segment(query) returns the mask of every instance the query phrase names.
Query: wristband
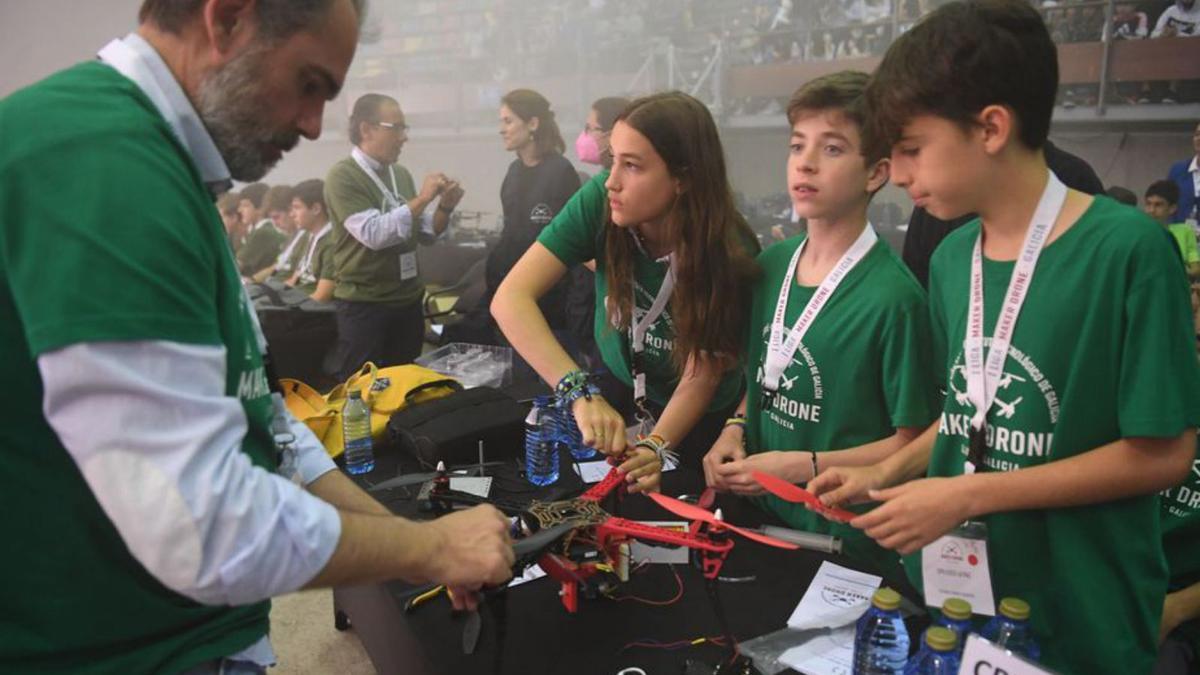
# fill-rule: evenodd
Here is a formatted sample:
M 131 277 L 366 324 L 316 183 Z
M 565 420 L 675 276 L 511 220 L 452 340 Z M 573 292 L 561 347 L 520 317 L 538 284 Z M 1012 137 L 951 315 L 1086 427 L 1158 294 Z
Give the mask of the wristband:
M 638 448 L 645 448 L 653 451 L 657 455 L 662 466 L 662 470 L 673 468 L 678 465 L 678 453 L 669 448 L 670 443 L 661 436 L 657 434 L 652 434 L 638 440 L 633 447 Z
M 812 477 L 815 478 L 818 473 L 818 462 L 817 453 L 814 451 L 810 451 L 812 467 Z
M 744 428 L 746 424 L 746 418 L 744 414 L 736 414 L 733 416 L 726 419 L 724 426 L 727 427 L 735 425 L 740 426 Z

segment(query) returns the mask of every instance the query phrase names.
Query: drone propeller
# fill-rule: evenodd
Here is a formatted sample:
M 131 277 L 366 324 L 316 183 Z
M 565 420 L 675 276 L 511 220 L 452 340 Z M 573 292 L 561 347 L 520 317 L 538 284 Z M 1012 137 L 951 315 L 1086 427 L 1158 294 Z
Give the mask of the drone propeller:
M 796 545 L 749 530 L 732 525 L 718 518 L 714 513 L 699 507 L 659 493 L 648 493 L 648 496 L 660 506 L 680 517 L 690 520 L 704 522 L 717 529 L 726 529 L 737 533 L 744 537 L 763 544 L 785 549 L 797 549 Z
M 823 503 L 812 493 L 798 486 L 772 475 L 757 471 L 752 474 L 754 479 L 767 491 L 785 501 L 804 504 L 807 508 L 832 521 L 846 523 L 855 518 L 858 514 L 842 509 L 827 506 Z

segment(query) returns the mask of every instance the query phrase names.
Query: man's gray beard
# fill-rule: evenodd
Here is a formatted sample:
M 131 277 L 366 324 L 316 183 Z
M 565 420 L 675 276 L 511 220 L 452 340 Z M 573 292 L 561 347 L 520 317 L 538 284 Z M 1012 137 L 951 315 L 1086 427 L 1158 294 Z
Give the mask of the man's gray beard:
M 277 131 L 271 128 L 269 118 L 270 103 L 263 97 L 264 58 L 269 46 L 257 46 L 236 57 L 201 83 L 196 100 L 198 113 L 226 164 L 233 179 L 244 182 L 258 181 L 274 166 L 263 158 L 264 146 L 273 145 L 286 152 L 295 147 L 300 138 L 297 131 Z

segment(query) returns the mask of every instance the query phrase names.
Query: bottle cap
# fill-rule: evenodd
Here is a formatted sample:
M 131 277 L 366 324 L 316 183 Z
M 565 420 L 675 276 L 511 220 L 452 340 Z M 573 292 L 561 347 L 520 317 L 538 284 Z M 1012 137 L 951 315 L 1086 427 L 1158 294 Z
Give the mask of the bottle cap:
M 900 602 L 900 595 L 894 590 L 888 587 L 884 587 L 879 589 L 874 593 L 872 601 L 874 606 L 880 609 L 887 610 L 894 610 L 898 609 Z
M 925 641 L 928 646 L 938 651 L 950 651 L 956 648 L 957 637 L 953 631 L 947 628 L 938 626 L 929 628 L 926 632 L 925 637 Z
M 350 389 L 347 394 L 349 399 L 361 399 L 361 392 L 357 389 Z
M 1030 606 L 1026 601 L 1013 597 L 1006 597 L 1001 600 L 999 609 L 1001 614 L 1006 617 L 1011 619 L 1020 621 L 1027 620 L 1030 614 Z
M 967 620 L 971 618 L 972 614 L 972 608 L 969 602 L 960 598 L 949 598 L 944 603 L 942 607 L 942 613 L 950 619 L 958 621 Z

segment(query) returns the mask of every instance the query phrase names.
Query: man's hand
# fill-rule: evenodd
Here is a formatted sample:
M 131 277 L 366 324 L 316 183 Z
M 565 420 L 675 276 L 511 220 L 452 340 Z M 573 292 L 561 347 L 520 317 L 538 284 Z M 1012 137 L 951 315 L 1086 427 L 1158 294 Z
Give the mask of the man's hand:
M 657 454 L 648 448 L 635 446 L 630 452 L 626 461 L 618 467 L 618 472 L 625 476 L 626 482 L 630 484 L 628 488 L 630 493 L 642 492 L 646 493 L 658 491 L 661 480 L 662 463 Z
M 491 505 L 480 505 L 467 510 L 456 512 L 422 524 L 431 529 L 437 543 L 432 547 L 434 559 L 427 561 L 429 580 L 462 591 L 474 591 L 485 585 L 496 585 L 506 582 L 512 575 L 511 569 L 515 559 L 509 535 L 509 520 L 499 511 Z
M 803 468 L 805 464 L 812 465 L 809 452 L 783 451 L 770 451 L 747 456 L 743 458 L 718 465 L 714 468 L 719 482 L 732 492 L 744 496 L 762 495 L 766 492 L 753 476 L 756 471 L 776 476 L 791 483 L 805 482 L 811 478 L 811 469 L 807 470 Z
M 628 449 L 628 441 L 623 417 L 609 405 L 605 399 L 598 395 L 593 395 L 590 401 L 585 397 L 578 398 L 572 405 L 572 410 L 582 437 L 583 444 L 609 456 L 620 456 L 625 454 Z
M 889 489 L 870 491 L 867 496 L 883 504 L 849 522 L 852 526 L 862 530 L 880 545 L 906 555 L 917 551 L 953 529 L 971 517 L 969 502 L 970 496 L 964 488 L 966 475 L 952 478 L 930 478 L 914 480 Z
M 707 485 L 721 491 L 727 491 L 732 488 L 723 481 L 721 474 L 717 472 L 716 468 L 726 463 L 744 459 L 746 455 L 744 447 L 744 430 L 741 425 L 731 424 L 726 426 L 713 445 L 702 460 L 702 464 Z
M 427 203 L 430 202 L 441 193 L 447 182 L 445 175 L 441 173 L 436 172 L 426 175 L 423 180 L 421 188 L 417 196 L 420 200 Z
M 460 184 L 456 181 L 450 180 L 445 185 L 441 193 L 438 208 L 447 211 L 451 211 L 457 207 L 465 193 Z

